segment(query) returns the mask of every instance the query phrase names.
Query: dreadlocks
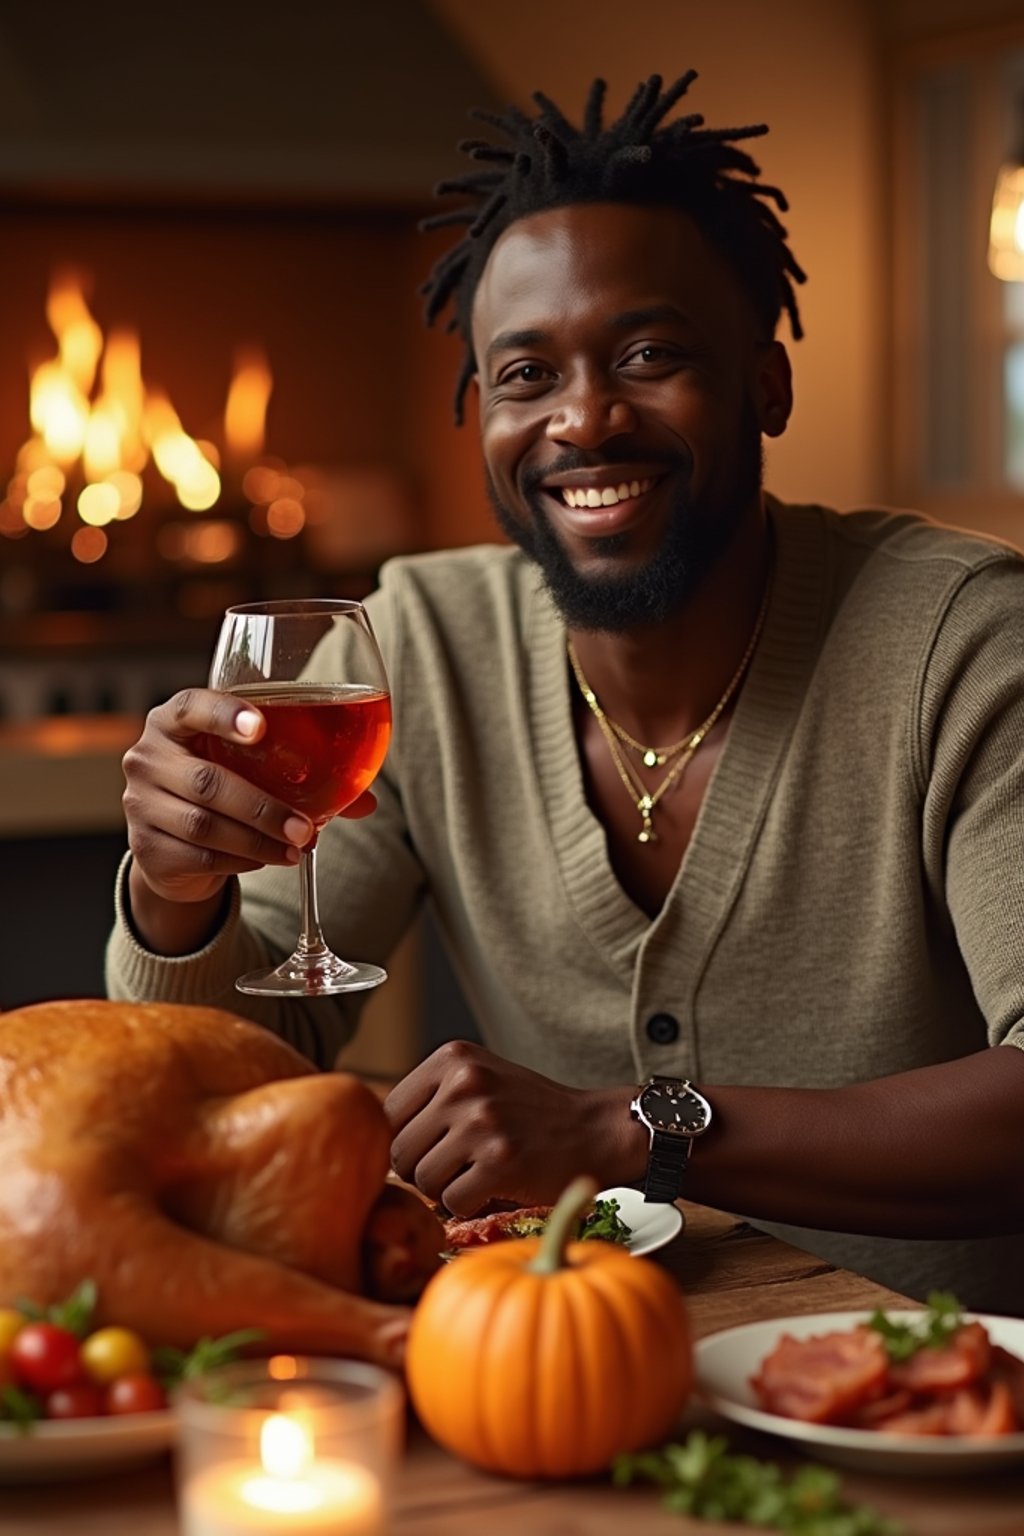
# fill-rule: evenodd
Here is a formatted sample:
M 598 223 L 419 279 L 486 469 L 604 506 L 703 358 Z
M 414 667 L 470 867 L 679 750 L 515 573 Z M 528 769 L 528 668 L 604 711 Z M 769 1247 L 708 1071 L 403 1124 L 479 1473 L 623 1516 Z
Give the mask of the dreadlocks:
M 431 325 L 450 302 L 454 311 L 447 328 L 460 331 L 467 346 L 455 393 L 455 420 L 462 423 L 465 392 L 477 368 L 471 341 L 471 307 L 480 275 L 500 234 L 521 217 L 559 206 L 602 201 L 674 207 L 690 214 L 731 265 L 749 295 L 761 324 L 771 336 L 785 307 L 795 339 L 803 336 L 793 284 L 806 279 L 786 243 L 786 232 L 767 199 L 784 212 L 789 205 L 780 189 L 758 182 L 759 166 L 734 141 L 764 135 L 767 124 L 707 130 L 699 113 L 690 113 L 660 127 L 672 107 L 684 96 L 697 73 L 691 69 L 663 92 L 661 76 L 655 74 L 640 84 L 619 120 L 603 127 L 605 80 L 595 79 L 588 93 L 582 130 L 575 128 L 543 92 L 532 93 L 539 112 L 532 118 L 513 106 L 502 115 L 475 108 L 470 114 L 507 137 L 509 148 L 481 139 L 462 140 L 457 147 L 478 164 L 494 166 L 438 183 L 434 194 L 468 196 L 472 203 L 425 219 L 421 229 L 468 225 L 465 235 L 438 260 L 420 291 L 426 296 L 425 319 Z

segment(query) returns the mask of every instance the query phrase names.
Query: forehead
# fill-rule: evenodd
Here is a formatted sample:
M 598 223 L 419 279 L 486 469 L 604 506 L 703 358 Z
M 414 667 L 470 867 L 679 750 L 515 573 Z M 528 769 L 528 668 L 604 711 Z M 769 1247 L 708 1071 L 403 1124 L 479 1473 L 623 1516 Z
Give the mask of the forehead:
M 480 278 L 473 304 L 473 347 L 479 359 L 497 334 L 507 330 L 540 330 L 547 333 L 578 320 L 671 304 L 704 333 L 714 331 L 739 340 L 741 329 L 754 323 L 751 306 L 730 268 L 688 215 L 674 209 L 599 202 L 549 210 L 517 220 L 498 238 Z

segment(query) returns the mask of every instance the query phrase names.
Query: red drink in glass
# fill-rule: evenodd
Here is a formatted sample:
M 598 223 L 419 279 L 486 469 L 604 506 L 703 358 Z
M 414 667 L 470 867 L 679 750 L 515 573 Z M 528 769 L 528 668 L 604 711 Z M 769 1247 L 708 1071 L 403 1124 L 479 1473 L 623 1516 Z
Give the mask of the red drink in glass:
M 245 746 L 214 737 L 207 738 L 206 755 L 310 818 L 318 828 L 355 800 L 372 783 L 384 759 L 390 738 L 392 717 L 390 695 L 361 685 L 290 682 L 249 684 L 232 689 L 231 693 L 258 708 L 267 723 L 261 740 Z

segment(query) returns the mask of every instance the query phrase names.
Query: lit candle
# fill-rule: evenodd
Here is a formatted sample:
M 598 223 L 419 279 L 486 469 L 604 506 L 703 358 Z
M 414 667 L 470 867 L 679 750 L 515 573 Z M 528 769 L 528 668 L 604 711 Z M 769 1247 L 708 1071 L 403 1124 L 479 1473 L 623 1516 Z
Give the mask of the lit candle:
M 183 1536 L 380 1536 L 384 1529 L 381 1487 L 377 1477 L 357 1463 L 334 1459 L 314 1460 L 312 1442 L 305 1428 L 289 1415 L 273 1414 L 261 1428 L 259 1462 L 232 1461 L 208 1466 L 189 1478 L 182 1492 Z

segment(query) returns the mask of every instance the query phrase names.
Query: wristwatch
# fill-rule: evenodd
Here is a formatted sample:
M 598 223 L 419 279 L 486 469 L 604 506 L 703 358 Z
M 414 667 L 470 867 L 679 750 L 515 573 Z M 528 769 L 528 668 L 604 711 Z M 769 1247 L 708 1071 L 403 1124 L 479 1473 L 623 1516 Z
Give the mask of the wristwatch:
M 680 1194 L 684 1175 L 694 1138 L 704 1133 L 711 1123 L 712 1111 L 709 1102 L 686 1080 L 655 1075 L 640 1087 L 630 1106 L 631 1116 L 647 1127 L 650 1133 L 650 1149 L 643 1191 L 645 1201 L 667 1203 L 675 1200 Z

